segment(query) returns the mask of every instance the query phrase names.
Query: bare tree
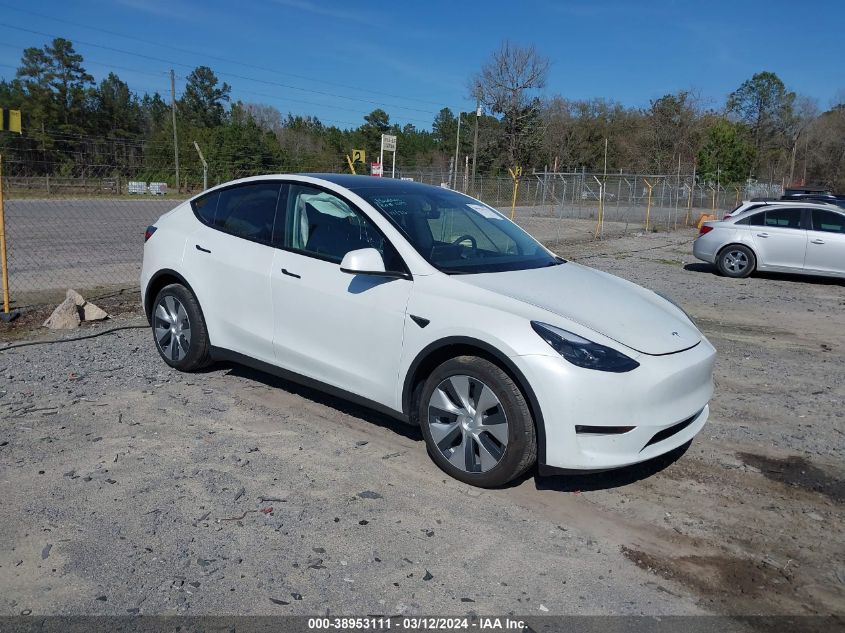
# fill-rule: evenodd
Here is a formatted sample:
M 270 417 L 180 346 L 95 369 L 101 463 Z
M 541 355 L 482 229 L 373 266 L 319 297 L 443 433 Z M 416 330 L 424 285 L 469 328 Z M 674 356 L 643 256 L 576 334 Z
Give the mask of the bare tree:
M 531 145 L 535 144 L 537 133 L 541 128 L 540 103 L 537 92 L 545 87 L 550 62 L 547 58 L 539 54 L 533 46 L 523 48 L 505 40 L 481 69 L 471 82 L 482 102 L 493 114 L 503 115 L 504 135 L 509 162 L 514 165 L 526 158 Z
M 808 127 L 819 117 L 819 108 L 816 100 L 806 96 L 798 96 L 795 102 L 794 113 L 789 130 L 791 143 L 791 151 L 789 177 L 789 183 L 795 183 L 795 165 L 796 157 L 799 141 L 804 140 L 806 145 L 806 140 L 805 138 Z
M 274 132 L 282 127 L 282 116 L 279 110 L 271 105 L 259 103 L 246 102 L 242 104 L 245 112 L 259 127 L 266 131 L 272 131 Z

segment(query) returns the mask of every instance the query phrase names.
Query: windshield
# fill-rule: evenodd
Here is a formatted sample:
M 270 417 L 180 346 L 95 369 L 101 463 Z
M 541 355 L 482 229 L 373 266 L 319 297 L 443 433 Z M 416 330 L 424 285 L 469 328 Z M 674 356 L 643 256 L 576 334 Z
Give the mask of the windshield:
M 450 274 L 465 274 L 522 270 L 560 264 L 563 260 L 556 258 L 524 231 L 492 208 L 464 195 L 449 190 L 416 186 L 412 188 L 399 185 L 395 190 L 387 188 L 357 189 L 353 190 L 390 219 L 403 233 L 415 249 L 430 263 L 443 272 Z

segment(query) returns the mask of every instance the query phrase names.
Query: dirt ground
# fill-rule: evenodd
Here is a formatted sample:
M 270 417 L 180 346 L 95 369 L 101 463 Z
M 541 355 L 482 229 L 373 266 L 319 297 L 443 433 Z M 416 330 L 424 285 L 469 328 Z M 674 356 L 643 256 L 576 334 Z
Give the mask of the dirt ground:
M 845 614 L 845 464 L 845 281 L 764 274 L 741 280 L 721 278 L 691 257 L 692 231 L 622 235 L 609 225 L 602 241 L 589 240 L 595 224 L 571 220 L 558 238 L 556 222 L 534 217 L 525 226 L 563 255 L 670 295 L 685 307 L 719 351 L 711 419 L 689 448 L 653 462 L 605 474 L 543 478 L 530 474 L 508 488 L 490 491 L 471 488 L 447 477 L 429 460 L 419 431 L 362 408 L 244 368 L 223 364 L 190 376 L 171 371 L 158 357 L 147 329 L 128 329 L 81 341 L 0 350 L 0 614 L 368 614 L 729 614 Z M 69 336 L 143 323 L 132 295 L 106 300 L 115 319 Z M 21 322 L 17 330 L 0 330 L 8 345 L 46 336 Z

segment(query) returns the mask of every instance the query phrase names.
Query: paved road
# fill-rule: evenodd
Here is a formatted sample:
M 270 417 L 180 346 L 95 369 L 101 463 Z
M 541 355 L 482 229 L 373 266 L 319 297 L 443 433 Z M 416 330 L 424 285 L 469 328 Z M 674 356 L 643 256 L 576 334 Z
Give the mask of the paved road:
M 143 230 L 176 203 L 171 199 L 128 200 L 120 199 L 51 199 L 13 200 L 6 201 L 7 240 L 12 294 L 72 287 L 87 288 L 98 286 L 137 284 L 143 248 Z

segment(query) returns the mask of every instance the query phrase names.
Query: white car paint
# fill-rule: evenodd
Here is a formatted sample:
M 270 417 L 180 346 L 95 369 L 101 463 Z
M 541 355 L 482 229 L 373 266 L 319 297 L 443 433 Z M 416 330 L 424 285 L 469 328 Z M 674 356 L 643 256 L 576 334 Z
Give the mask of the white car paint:
M 329 177 L 279 175 L 241 179 L 238 183 L 280 180 L 289 183 L 310 183 L 341 195 L 376 225 L 406 263 L 407 279 L 347 274 L 339 264 L 254 242 L 208 228 L 196 218 L 188 202 L 158 220 L 156 233 L 145 245 L 140 291 L 147 310 L 160 275 L 177 274 L 194 292 L 203 311 L 212 345 L 305 377 L 373 403 L 407 419 L 408 383 L 426 352 L 448 342 L 470 343 L 491 353 L 512 371 L 535 409 L 542 465 L 568 469 L 605 469 L 644 461 L 682 445 L 699 432 L 708 418 L 715 350 L 682 310 L 656 294 L 619 278 L 570 262 L 547 268 L 495 273 L 452 275 L 440 271 L 423 258 L 393 223 L 364 199 Z M 610 373 L 572 365 L 532 329 L 531 321 L 546 323 L 621 352 L 640 365 L 627 373 Z M 576 425 L 596 427 L 636 426 L 635 430 L 622 434 L 576 432 Z M 687 426 L 665 439 L 648 444 L 655 434 L 683 422 Z M 422 327 L 412 316 L 430 321 Z M 498 213 L 474 200 L 491 214 Z
M 745 224 L 751 217 L 770 209 L 805 209 L 811 212 L 815 209 L 835 214 L 845 220 L 845 211 L 836 205 L 816 202 L 787 200 L 762 203 L 751 203 L 743 205 L 724 220 L 705 222 L 704 226 L 713 229 L 699 235 L 693 246 L 693 253 L 696 258 L 714 265 L 721 250 L 730 244 L 741 244 L 751 249 L 757 260 L 755 269 L 763 271 L 798 273 L 827 276 L 845 276 L 845 234 L 818 230 L 804 220 L 800 228 L 791 228 Z

